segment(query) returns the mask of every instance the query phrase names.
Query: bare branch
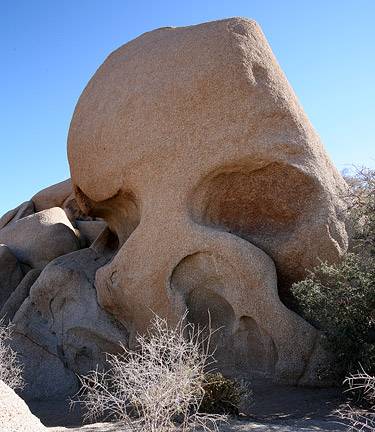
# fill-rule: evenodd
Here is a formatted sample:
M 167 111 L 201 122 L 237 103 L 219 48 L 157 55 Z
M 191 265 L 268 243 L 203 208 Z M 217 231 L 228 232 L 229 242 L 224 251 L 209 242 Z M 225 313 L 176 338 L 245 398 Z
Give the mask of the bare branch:
M 0 320 L 0 379 L 12 389 L 23 389 L 24 385 L 24 382 L 22 377 L 23 367 L 19 361 L 16 353 L 9 344 L 11 337 L 12 332 L 11 330 L 12 326 L 10 323 L 6 326 L 3 325 L 3 320 Z

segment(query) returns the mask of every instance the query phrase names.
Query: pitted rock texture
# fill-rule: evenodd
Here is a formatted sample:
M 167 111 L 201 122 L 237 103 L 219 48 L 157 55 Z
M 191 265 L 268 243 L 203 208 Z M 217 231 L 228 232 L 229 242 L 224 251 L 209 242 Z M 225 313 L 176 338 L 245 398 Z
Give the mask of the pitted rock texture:
M 288 304 L 290 284 L 304 276 L 306 270 L 317 264 L 317 257 L 331 261 L 338 259 L 347 246 L 344 218 L 345 203 L 339 198 L 347 188 L 299 103 L 256 22 L 242 18 L 232 18 L 190 27 L 159 29 L 145 34 L 121 47 L 109 56 L 90 81 L 80 97 L 73 116 L 68 137 L 68 154 L 73 188 L 82 211 L 90 216 L 103 218 L 117 238 L 119 249 L 113 260 L 96 272 L 96 282 L 99 304 L 118 318 L 130 332 L 130 347 L 134 344 L 136 332 L 145 332 L 153 312 L 176 321 L 187 307 L 194 322 L 206 324 L 208 308 L 217 327 L 225 326 L 216 351 L 222 367 L 237 374 L 262 371 L 285 383 L 314 383 L 314 367 L 322 357 L 316 330 L 283 305 L 278 295 Z
M 46 432 L 48 428 L 45 428 L 38 418 L 33 415 L 24 401 L 10 388 L 2 381 L 0 381 L 0 430 L 3 432 Z

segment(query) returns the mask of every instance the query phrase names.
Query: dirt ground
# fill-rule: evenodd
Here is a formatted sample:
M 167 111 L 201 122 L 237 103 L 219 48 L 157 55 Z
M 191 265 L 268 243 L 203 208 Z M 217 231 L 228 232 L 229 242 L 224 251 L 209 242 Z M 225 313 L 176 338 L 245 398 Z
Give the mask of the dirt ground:
M 268 432 L 278 431 L 283 432 L 343 431 L 348 430 L 347 426 L 343 425 L 336 411 L 344 406 L 346 399 L 341 389 L 315 389 L 275 386 L 269 386 L 259 383 L 253 386 L 252 405 L 246 409 L 247 413 L 235 418 L 230 418 L 228 424 L 220 425 L 220 432 L 243 432 L 247 431 Z M 83 424 L 82 420 L 84 412 L 78 405 L 70 411 L 68 401 L 51 401 L 47 402 L 28 402 L 31 410 L 51 432 L 117 432 L 130 430 L 123 425 L 112 423 Z

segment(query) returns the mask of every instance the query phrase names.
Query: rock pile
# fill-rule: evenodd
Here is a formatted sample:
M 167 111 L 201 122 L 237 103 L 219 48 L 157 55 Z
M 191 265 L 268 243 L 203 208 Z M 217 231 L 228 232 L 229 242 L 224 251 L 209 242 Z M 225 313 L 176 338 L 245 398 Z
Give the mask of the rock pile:
M 37 399 L 58 398 L 73 394 L 78 390 L 78 381 L 75 373 L 84 373 L 95 367 L 98 362 L 104 363 L 104 352 L 117 350 L 119 342 L 127 343 L 127 333 L 115 319 L 98 306 L 94 284 L 95 271 L 109 260 L 104 248 L 97 246 L 98 252 L 89 248 L 93 241 L 102 234 L 105 239 L 107 224 L 103 221 L 83 216 L 72 194 L 71 182 L 67 180 L 44 190 L 35 195 L 32 199 L 1 217 L 0 242 L 0 317 L 14 324 L 12 344 L 25 366 L 25 380 L 28 384 L 23 393 L 23 397 Z

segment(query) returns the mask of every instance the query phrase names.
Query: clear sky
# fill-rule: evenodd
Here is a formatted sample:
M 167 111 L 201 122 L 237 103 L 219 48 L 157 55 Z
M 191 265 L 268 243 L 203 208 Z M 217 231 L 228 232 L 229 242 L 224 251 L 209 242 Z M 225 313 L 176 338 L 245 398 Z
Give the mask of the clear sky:
M 75 105 L 83 89 L 98 67 L 113 50 L 143 33 L 163 26 L 183 26 L 235 16 L 249 17 L 258 21 L 274 53 L 312 123 L 321 137 L 333 161 L 340 170 L 351 164 L 375 167 L 375 0 L 295 0 L 164 1 L 90 0 L 0 0 L 0 51 L 1 55 L 0 82 L 0 215 L 29 199 L 39 190 L 70 177 L 66 153 L 66 142 L 69 125 Z

